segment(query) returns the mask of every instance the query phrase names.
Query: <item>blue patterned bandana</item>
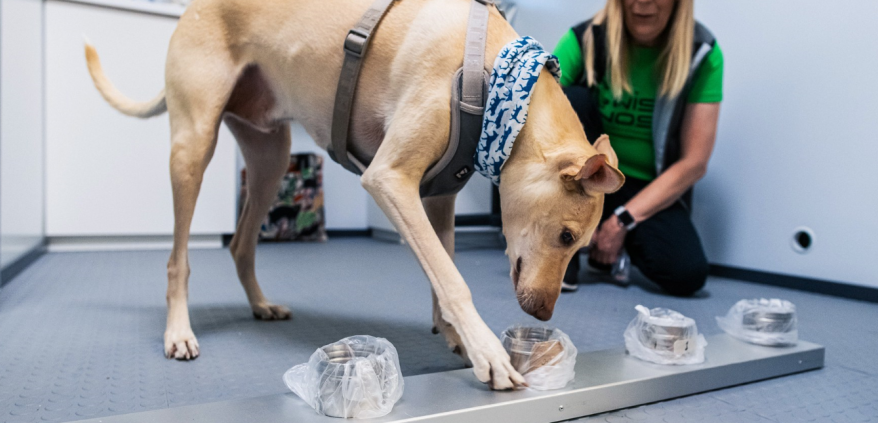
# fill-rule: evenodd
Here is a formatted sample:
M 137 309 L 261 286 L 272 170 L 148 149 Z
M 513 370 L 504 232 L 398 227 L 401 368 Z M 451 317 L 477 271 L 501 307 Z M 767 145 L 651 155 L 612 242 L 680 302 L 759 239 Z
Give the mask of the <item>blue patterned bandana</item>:
M 481 137 L 474 157 L 475 169 L 492 181 L 495 185 L 499 185 L 501 170 L 512 150 L 514 141 L 525 123 L 532 92 L 544 65 L 557 81 L 560 77 L 560 67 L 557 57 L 545 51 L 539 42 L 530 37 L 525 36 L 511 42 L 502 49 L 495 60 L 490 80 L 487 106 L 484 113 Z

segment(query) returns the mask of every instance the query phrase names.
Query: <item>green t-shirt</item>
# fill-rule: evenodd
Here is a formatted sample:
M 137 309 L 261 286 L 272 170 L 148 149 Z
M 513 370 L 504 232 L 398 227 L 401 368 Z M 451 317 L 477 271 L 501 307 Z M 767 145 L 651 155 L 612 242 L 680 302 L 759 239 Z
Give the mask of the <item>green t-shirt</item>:
M 660 80 L 656 68 L 661 49 L 634 46 L 631 51 L 630 62 L 630 81 L 633 93 L 623 92 L 621 100 L 614 100 L 607 76 L 597 84 L 598 103 L 604 130 L 609 136 L 613 147 L 619 159 L 619 168 L 626 176 L 649 181 L 656 177 L 652 130 L 652 118 Z M 697 70 L 687 99 L 687 103 L 713 103 L 722 101 L 723 56 L 720 47 L 716 45 Z M 567 86 L 576 84 L 582 77 L 584 66 L 580 45 L 574 33 L 571 29 L 561 39 L 553 52 L 559 59 L 562 71 L 561 84 Z

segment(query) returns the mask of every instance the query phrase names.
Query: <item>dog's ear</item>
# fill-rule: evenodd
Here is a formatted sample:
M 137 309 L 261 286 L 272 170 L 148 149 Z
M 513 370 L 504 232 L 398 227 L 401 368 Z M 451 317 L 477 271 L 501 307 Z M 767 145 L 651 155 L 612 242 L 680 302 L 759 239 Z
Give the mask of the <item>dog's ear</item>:
M 617 156 L 610 143 L 609 135 L 603 134 L 597 139 L 593 145 L 593 147 L 597 150 L 599 154 L 603 154 L 607 156 L 607 160 L 610 165 L 614 167 L 618 167 L 618 160 Z
M 610 164 L 608 155 L 603 154 L 598 154 L 589 158 L 583 166 L 578 179 L 584 189 L 588 192 L 613 193 L 620 189 L 624 183 L 625 179 L 624 175 L 614 166 Z
M 570 161 L 564 161 L 560 167 L 561 178 L 568 189 L 581 189 L 589 192 L 612 193 L 617 191 L 624 183 L 626 177 L 617 169 L 618 159 L 611 146 L 607 135 L 603 135 L 595 142 L 594 146 L 599 153 L 587 158 L 583 157 Z
M 608 156 L 604 154 L 596 154 L 587 159 L 583 158 L 573 162 L 566 162 L 561 166 L 560 173 L 561 178 L 565 185 L 569 189 L 580 189 L 590 192 L 611 193 L 620 189 L 624 182 L 625 178 L 623 174 L 614 166 L 610 165 Z

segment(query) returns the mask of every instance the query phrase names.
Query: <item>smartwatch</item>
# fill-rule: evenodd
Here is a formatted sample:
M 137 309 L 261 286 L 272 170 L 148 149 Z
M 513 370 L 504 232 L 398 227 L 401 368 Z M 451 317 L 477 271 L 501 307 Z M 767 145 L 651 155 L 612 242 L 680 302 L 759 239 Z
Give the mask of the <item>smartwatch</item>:
M 623 206 L 619 206 L 619 207 L 615 209 L 614 214 L 617 218 L 623 227 L 624 227 L 629 231 L 635 228 L 637 224 L 633 217 L 627 209 Z

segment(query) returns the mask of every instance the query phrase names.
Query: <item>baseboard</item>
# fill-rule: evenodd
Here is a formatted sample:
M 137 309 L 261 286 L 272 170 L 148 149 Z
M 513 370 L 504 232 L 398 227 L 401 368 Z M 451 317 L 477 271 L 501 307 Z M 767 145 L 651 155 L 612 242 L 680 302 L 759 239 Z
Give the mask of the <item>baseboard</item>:
M 505 249 L 506 245 L 505 240 L 499 228 L 491 226 L 470 226 L 455 229 L 455 248 L 459 250 L 472 249 Z M 384 229 L 374 228 L 371 231 L 371 237 L 376 240 L 386 242 L 398 244 L 406 244 L 398 232 Z
M 129 236 L 57 236 L 48 238 L 48 252 L 55 252 L 98 251 L 148 250 L 157 250 L 170 249 L 173 244 L 173 237 L 169 235 L 133 235 Z M 234 234 L 220 234 L 218 235 L 190 235 L 189 249 L 207 249 L 228 247 Z M 327 230 L 327 236 L 332 237 L 364 237 L 373 236 L 373 230 L 367 229 L 357 230 Z M 385 231 L 384 237 L 388 240 L 393 240 L 395 235 L 395 242 L 400 242 L 399 235 L 391 231 Z
M 368 237 L 372 236 L 372 229 L 327 229 L 326 232 L 327 236 L 331 238 L 334 237 Z
M 173 245 L 173 235 L 132 235 L 130 236 L 76 236 L 48 237 L 48 252 L 111 251 L 163 250 L 170 250 Z M 211 249 L 223 247 L 223 235 L 190 235 L 189 249 Z
M 714 276 L 740 280 L 822 294 L 845 298 L 878 303 L 878 288 L 855 285 L 846 283 L 773 273 L 746 269 L 723 265 L 712 264 L 709 273 Z
M 471 226 L 487 226 L 498 227 L 502 226 L 499 214 L 464 214 L 455 216 L 455 225 L 457 228 Z
M 46 252 L 46 248 L 45 244 L 39 244 L 8 265 L 0 271 L 0 287 L 6 285 L 31 264 L 34 262 Z
M 398 244 L 404 244 L 404 241 L 399 233 L 395 231 L 391 230 L 376 228 L 372 228 L 370 231 L 373 239 L 385 242 L 393 243 Z
M 455 246 L 456 250 L 479 249 L 506 249 L 506 244 L 505 239 L 500 228 L 493 226 L 470 226 L 468 227 L 456 228 L 455 235 Z

